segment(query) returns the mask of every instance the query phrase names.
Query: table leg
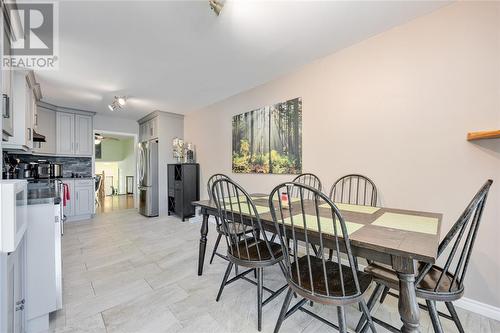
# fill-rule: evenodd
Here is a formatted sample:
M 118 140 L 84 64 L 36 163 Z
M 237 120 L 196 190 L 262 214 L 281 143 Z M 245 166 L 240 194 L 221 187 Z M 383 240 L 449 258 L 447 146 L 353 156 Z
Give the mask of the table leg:
M 198 274 L 200 277 L 203 273 L 203 268 L 205 255 L 207 240 L 208 227 L 208 223 L 209 215 L 205 213 L 204 212 L 200 231 L 201 235 L 200 239 L 199 248 L 198 270 Z
M 393 258 L 393 267 L 397 272 L 399 280 L 399 296 L 398 309 L 403 325 L 401 328 L 401 332 L 406 333 L 420 333 L 420 312 L 417 300 L 415 288 L 415 269 L 414 262 L 412 259 L 397 257 L 399 258 Z

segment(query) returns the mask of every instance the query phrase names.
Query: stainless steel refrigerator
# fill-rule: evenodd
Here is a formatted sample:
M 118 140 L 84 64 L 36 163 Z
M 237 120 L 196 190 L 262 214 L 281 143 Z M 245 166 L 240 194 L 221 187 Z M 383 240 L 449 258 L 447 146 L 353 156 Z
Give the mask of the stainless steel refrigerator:
M 157 139 L 139 143 L 138 155 L 139 191 L 139 214 L 150 217 L 159 215 L 159 193 L 158 170 L 158 143 Z

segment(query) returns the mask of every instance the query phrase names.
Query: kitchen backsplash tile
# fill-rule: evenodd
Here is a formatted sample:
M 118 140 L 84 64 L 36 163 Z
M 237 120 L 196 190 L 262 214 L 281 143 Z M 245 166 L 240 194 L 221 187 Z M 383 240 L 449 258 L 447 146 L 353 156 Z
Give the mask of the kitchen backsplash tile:
M 39 155 L 19 154 L 10 154 L 8 155 L 19 159 L 20 161 L 28 163 L 43 160 L 54 163 L 61 163 L 63 166 L 63 177 L 67 178 L 71 177 L 73 173 L 77 174 L 82 177 L 92 177 L 92 158 L 88 157 L 64 157 Z

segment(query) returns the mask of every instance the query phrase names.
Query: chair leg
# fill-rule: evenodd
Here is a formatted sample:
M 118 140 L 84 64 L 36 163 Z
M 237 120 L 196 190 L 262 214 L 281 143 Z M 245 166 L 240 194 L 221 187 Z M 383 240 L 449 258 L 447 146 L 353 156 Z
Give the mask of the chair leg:
M 370 312 L 366 303 L 364 299 L 362 299 L 362 300 L 359 304 L 361 308 L 364 315 L 368 320 L 367 324 L 363 329 L 364 332 L 365 330 L 365 328 L 369 326 L 371 329 L 372 333 L 376 333 L 376 330 L 375 325 L 371 317 Z
M 445 302 L 445 304 L 453 319 L 460 333 L 464 333 L 465 332 L 459 318 L 457 313 L 452 302 Z
M 435 333 L 442 333 L 445 331 L 443 331 L 439 317 L 436 306 L 436 302 L 432 300 L 426 300 L 426 302 L 431 319 L 434 330 Z
M 211 265 L 212 263 L 217 250 L 219 243 L 221 239 L 222 235 L 219 233 L 215 243 L 213 251 L 211 256 L 210 263 Z
M 262 307 L 263 287 L 263 268 L 258 268 L 256 269 L 257 273 L 257 296 L 258 316 L 258 331 L 261 331 L 262 323 Z
M 290 288 L 289 288 L 286 295 L 285 299 L 283 303 L 279 317 L 274 330 L 274 333 L 278 333 L 281 326 L 284 320 L 293 295 L 292 289 Z
M 233 263 L 231 262 L 229 262 L 227 268 L 222 282 L 217 296 L 216 299 L 217 303 L 218 302 L 221 296 L 223 290 L 225 286 L 229 276 L 232 269 Z
M 376 286 L 368 301 L 367 305 L 369 312 L 371 312 L 377 300 L 380 296 L 384 288 L 383 284 L 377 283 L 376 282 Z M 367 316 L 363 313 L 356 327 L 355 332 L 360 332 L 364 325 L 366 321 Z
M 338 323 L 339 329 L 339 333 L 347 333 L 346 325 L 346 321 L 345 312 L 343 306 L 337 306 Z
M 385 286 L 381 297 L 380 300 L 381 305 L 384 301 L 390 290 L 390 288 L 386 286 Z

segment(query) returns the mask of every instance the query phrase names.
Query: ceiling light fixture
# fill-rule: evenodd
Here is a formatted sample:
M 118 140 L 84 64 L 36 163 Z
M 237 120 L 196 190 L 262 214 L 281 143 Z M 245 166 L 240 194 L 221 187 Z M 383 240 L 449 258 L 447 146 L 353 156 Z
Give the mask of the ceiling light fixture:
M 115 96 L 111 104 L 107 105 L 111 112 L 112 111 L 120 110 L 126 103 L 126 96 Z
M 217 16 L 219 16 L 224 6 L 224 5 L 223 1 L 219 0 L 209 0 L 209 4 L 211 9 L 214 11 Z

